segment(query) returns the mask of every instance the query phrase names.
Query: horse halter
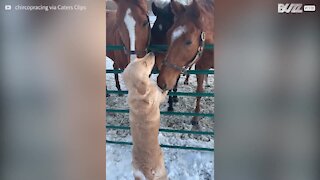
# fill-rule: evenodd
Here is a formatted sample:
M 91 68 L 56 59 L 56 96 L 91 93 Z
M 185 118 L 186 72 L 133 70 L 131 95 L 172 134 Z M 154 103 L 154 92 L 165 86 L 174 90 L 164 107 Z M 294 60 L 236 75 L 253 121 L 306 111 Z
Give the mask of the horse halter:
M 197 52 L 194 56 L 189 62 L 188 64 L 182 67 L 179 66 L 174 64 L 170 63 L 167 58 L 164 60 L 163 65 L 167 66 L 168 67 L 172 68 L 179 71 L 183 74 L 187 74 L 187 70 L 199 60 L 203 53 L 205 44 L 205 32 L 202 31 L 200 35 L 199 42 L 199 46 L 197 50 Z

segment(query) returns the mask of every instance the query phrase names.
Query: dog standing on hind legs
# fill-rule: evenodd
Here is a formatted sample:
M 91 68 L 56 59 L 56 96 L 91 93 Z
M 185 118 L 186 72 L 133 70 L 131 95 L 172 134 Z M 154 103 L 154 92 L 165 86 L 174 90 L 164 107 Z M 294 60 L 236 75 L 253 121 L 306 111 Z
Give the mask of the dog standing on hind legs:
M 160 125 L 160 103 L 164 102 L 167 92 L 168 91 L 163 91 L 157 86 L 156 82 L 152 81 L 149 77 L 155 62 L 155 57 L 153 53 L 149 53 L 143 58 L 138 58 L 129 64 L 123 73 L 123 77 L 125 84 L 128 89 L 129 118 L 133 143 L 132 158 L 133 174 L 136 180 L 167 180 L 167 175 L 164 163 L 162 151 L 158 140 L 158 136 Z

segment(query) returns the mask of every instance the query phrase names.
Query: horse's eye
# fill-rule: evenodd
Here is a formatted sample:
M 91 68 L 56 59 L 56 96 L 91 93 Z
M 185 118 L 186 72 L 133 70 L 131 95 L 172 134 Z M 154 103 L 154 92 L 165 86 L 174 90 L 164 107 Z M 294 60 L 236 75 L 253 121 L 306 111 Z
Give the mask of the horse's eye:
M 184 43 L 187 45 L 191 45 L 192 43 L 192 41 L 190 40 L 188 40 Z
M 147 21 L 146 19 L 143 23 L 143 25 L 144 27 L 148 25 L 149 23 L 148 19 Z

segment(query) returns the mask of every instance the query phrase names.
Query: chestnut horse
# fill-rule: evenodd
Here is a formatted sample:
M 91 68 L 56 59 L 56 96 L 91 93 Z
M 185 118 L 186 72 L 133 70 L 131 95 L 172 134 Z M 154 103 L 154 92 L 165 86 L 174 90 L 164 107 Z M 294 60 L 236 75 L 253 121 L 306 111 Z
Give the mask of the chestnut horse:
M 207 70 L 214 67 L 214 54 L 213 50 L 204 50 L 204 44 L 214 44 L 214 5 L 213 0 L 194 0 L 189 6 L 185 6 L 173 0 L 171 0 L 171 7 L 175 17 L 174 23 L 167 33 L 167 38 L 169 41 L 169 47 L 158 77 L 157 79 L 157 83 L 160 88 L 164 90 L 173 89 L 180 74 L 185 72 L 195 63 L 195 70 Z M 197 74 L 197 92 L 204 92 L 203 83 L 205 75 L 201 74 Z M 196 115 L 191 121 L 194 128 L 199 128 L 198 119 Z M 200 103 L 201 97 L 197 97 L 195 112 L 200 113 Z
M 138 58 L 144 57 L 147 53 L 147 49 L 149 45 L 151 30 L 148 15 L 147 5 L 146 0 L 114 0 L 118 7 L 116 11 L 106 11 L 106 45 L 123 45 L 125 49 L 118 51 L 120 50 L 112 51 L 107 51 L 106 55 L 114 61 L 113 66 L 115 70 L 122 69 L 122 70 L 126 68 L 130 61 L 130 56 L 131 52 L 135 52 Z M 120 83 L 119 82 L 118 73 L 115 73 L 116 88 L 121 91 Z
M 167 43 L 167 39 L 166 34 L 173 24 L 174 19 L 174 15 L 171 9 L 170 2 L 166 1 L 162 2 L 156 3 L 154 1 L 152 4 L 152 10 L 155 16 L 157 17 L 151 30 L 151 44 L 165 44 Z M 156 67 L 159 71 L 161 67 L 166 54 L 166 52 L 164 51 L 155 51 L 154 53 L 156 57 Z M 173 111 L 173 102 L 178 102 L 178 100 L 177 96 L 169 96 L 168 105 L 168 111 Z M 174 92 L 177 92 L 178 80 L 179 82 L 180 77 L 181 76 L 179 76 L 175 85 L 173 89 Z M 187 74 L 184 83 L 186 85 L 188 85 L 189 76 L 191 75 Z M 208 75 L 205 75 L 206 88 L 207 87 L 209 87 L 208 82 Z M 191 68 L 190 66 L 189 71 Z

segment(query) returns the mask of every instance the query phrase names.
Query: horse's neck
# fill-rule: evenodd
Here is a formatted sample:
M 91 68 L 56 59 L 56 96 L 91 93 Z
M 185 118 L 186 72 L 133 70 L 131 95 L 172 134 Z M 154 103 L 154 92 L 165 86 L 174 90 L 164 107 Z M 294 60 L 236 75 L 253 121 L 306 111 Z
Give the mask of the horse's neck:
M 118 9 L 115 13 L 115 36 L 117 40 L 117 43 L 121 45 L 124 45 L 127 49 L 131 49 L 127 47 L 130 47 L 128 39 L 126 39 L 127 33 L 128 32 L 123 32 L 124 36 L 125 37 L 121 37 L 120 34 L 121 30 L 122 32 L 121 26 L 124 26 L 124 16 L 123 12 L 126 12 L 121 9 Z
M 124 14 L 118 10 L 117 9 L 116 15 L 116 19 L 117 23 L 124 23 Z
M 206 33 L 206 38 L 205 43 L 208 44 L 214 44 L 214 34 L 213 30 L 204 30 Z

